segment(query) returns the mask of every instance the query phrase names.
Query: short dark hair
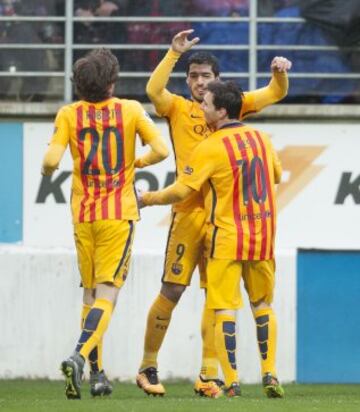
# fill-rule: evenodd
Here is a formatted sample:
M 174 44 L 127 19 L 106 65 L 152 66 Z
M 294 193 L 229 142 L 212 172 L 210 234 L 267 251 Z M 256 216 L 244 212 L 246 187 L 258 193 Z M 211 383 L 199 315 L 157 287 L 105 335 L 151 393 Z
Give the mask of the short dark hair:
M 107 99 L 109 97 L 109 87 L 117 80 L 119 69 L 119 64 L 115 55 L 113 55 L 109 49 L 101 48 L 90 51 L 85 57 L 76 60 L 73 69 L 73 80 L 75 87 L 75 92 L 80 98 L 90 102 L 98 102 Z
M 208 91 L 213 94 L 213 104 L 217 110 L 224 108 L 227 112 L 229 119 L 238 119 L 240 115 L 242 104 L 243 92 L 240 86 L 236 83 L 232 81 L 226 81 L 214 80 L 208 84 Z
M 211 69 L 215 76 L 216 77 L 218 77 L 220 72 L 218 59 L 212 54 L 208 52 L 200 51 L 202 52 L 196 52 L 191 55 L 190 56 L 187 61 L 186 68 L 186 73 L 188 74 L 190 69 L 190 65 L 193 64 L 207 64 L 211 66 Z

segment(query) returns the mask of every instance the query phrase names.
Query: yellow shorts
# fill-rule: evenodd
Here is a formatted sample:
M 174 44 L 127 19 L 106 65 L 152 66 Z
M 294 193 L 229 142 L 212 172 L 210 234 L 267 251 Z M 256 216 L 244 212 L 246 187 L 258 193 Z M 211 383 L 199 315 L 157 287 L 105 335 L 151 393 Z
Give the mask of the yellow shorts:
M 74 235 L 78 260 L 78 265 L 81 277 L 82 285 L 85 288 L 95 288 L 96 284 L 105 283 L 110 283 L 119 288 L 123 285 L 127 275 L 130 258 L 134 232 L 134 222 L 125 220 L 102 220 L 93 222 L 77 223 L 74 226 Z
M 240 281 L 242 277 L 251 303 L 256 303 L 262 300 L 263 301 L 270 304 L 273 299 L 273 294 L 275 279 L 275 264 L 274 260 L 258 261 L 244 261 L 213 259 L 209 258 L 207 262 L 206 273 L 207 271 L 207 307 L 211 309 L 238 309 L 243 306 L 243 302 L 240 289 Z
M 244 281 L 244 285 L 249 297 L 251 303 L 255 304 L 261 301 L 271 304 L 273 300 L 274 289 L 275 285 L 275 262 L 273 258 L 269 260 L 243 262 L 243 267 L 242 276 Z
M 203 252 L 205 233 L 205 212 L 199 211 L 190 213 L 182 212 L 173 213 L 171 225 L 169 231 L 164 266 L 164 271 L 162 281 L 167 282 L 184 285 L 189 285 L 191 281 L 192 275 L 197 265 L 199 265 L 200 277 L 200 283 L 202 288 L 206 282 L 205 269 L 205 265 L 203 261 Z

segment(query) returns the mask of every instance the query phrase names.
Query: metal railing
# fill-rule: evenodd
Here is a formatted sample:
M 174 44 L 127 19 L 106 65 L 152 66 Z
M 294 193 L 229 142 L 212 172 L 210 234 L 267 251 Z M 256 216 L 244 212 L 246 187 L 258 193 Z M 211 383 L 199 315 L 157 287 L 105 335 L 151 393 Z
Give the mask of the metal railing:
M 340 49 L 336 46 L 313 45 L 295 45 L 287 44 L 266 45 L 258 44 L 257 34 L 259 24 L 264 23 L 274 24 L 281 23 L 303 24 L 305 20 L 301 18 L 291 18 L 257 17 L 257 0 L 249 1 L 249 17 L 158 17 L 154 16 L 102 17 L 75 17 L 73 11 L 74 7 L 73 0 L 66 0 L 65 16 L 61 17 L 50 16 L 42 17 L 30 16 L 0 17 L 0 22 L 47 22 L 64 24 L 64 43 L 59 44 L 45 43 L 40 44 L 22 43 L 0 43 L 0 51 L 3 52 L 8 49 L 21 50 L 64 50 L 64 69 L 60 71 L 12 71 L 9 67 L 9 71 L 0 71 L 0 78 L 39 77 L 64 78 L 63 97 L 64 102 L 72 101 L 72 93 L 71 74 L 73 62 L 73 55 L 75 50 L 85 50 L 100 47 L 106 47 L 116 50 L 130 51 L 167 50 L 170 44 L 93 44 L 89 43 L 79 44 L 74 44 L 74 24 L 79 23 L 128 23 L 132 22 L 143 23 L 200 23 L 227 23 L 231 24 L 242 23 L 247 23 L 249 27 L 249 43 L 237 45 L 233 44 L 200 44 L 194 47 L 202 50 L 247 51 L 249 59 L 249 70 L 244 72 L 223 72 L 221 77 L 242 78 L 249 78 L 249 89 L 256 89 L 258 79 L 270 77 L 268 72 L 258 72 L 257 52 L 262 51 L 282 50 L 301 51 L 331 51 L 336 52 Z M 297 73 L 291 72 L 288 77 L 293 78 L 314 79 L 318 78 L 327 79 L 360 79 L 360 73 Z M 125 71 L 120 73 L 118 77 L 130 79 L 147 78 L 152 74 L 147 71 L 138 72 Z M 179 73 L 173 73 L 172 78 L 182 78 L 185 74 Z M 342 50 L 349 51 L 360 50 L 359 48 L 347 48 Z

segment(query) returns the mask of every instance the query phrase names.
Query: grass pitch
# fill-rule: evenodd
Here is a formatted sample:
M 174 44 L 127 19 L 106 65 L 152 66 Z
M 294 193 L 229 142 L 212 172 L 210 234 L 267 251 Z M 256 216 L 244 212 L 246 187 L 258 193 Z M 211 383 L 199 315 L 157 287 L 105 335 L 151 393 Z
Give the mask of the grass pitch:
M 147 397 L 135 384 L 114 382 L 114 393 L 109 398 L 90 398 L 88 382 L 84 383 L 82 387 L 82 400 L 65 400 L 63 382 L 57 381 L 31 380 L 0 380 L 0 412 L 66 412 L 70 411 L 85 412 L 182 412 L 204 411 L 209 412 L 256 412 L 262 411 L 271 412 L 347 412 L 360 412 L 360 385 L 285 385 L 286 397 L 282 399 L 268 399 L 263 396 L 261 385 L 242 385 L 243 397 L 235 399 L 228 399 L 224 398 L 216 400 L 201 398 L 194 395 L 191 383 L 170 383 L 166 384 L 167 395 L 162 398 Z

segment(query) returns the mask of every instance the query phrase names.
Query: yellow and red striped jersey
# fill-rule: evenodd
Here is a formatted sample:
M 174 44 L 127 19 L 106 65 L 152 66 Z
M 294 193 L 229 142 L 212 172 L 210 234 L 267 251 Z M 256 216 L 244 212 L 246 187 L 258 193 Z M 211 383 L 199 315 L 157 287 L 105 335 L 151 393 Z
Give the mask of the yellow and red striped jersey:
M 97 103 L 91 103 L 84 101 L 80 101 L 64 106 L 59 110 L 55 122 L 55 128 L 51 143 L 61 144 L 65 147 L 69 144 L 73 162 L 71 205 L 74 223 L 111 219 L 135 220 L 139 218 L 136 196 L 134 190 L 134 179 L 135 141 L 137 132 L 145 144 L 158 137 L 160 133 L 139 102 L 130 100 L 113 98 Z
M 211 132 L 206 123 L 204 113 L 199 103 L 195 101 L 187 99 L 178 95 L 173 95 L 172 105 L 166 113 L 161 113 L 168 120 L 171 139 L 174 151 L 176 163 L 176 173 L 178 177 L 182 174 L 189 157 L 199 143 L 208 137 Z M 194 211 L 203 207 L 203 199 L 199 193 L 193 193 L 190 197 L 185 200 L 174 205 L 172 209 L 176 212 Z M 240 120 L 248 115 L 257 111 L 253 92 L 249 92 L 244 95 L 240 116 Z
M 248 260 L 266 260 L 273 257 L 276 222 L 275 183 L 280 182 L 281 166 L 275 151 L 268 136 L 239 122 L 226 124 L 207 139 L 198 145 L 187 164 L 179 181 L 184 184 L 198 191 L 202 190 L 205 197 L 205 205 L 207 216 L 208 228 L 206 242 L 206 252 L 208 256 L 221 259 Z

